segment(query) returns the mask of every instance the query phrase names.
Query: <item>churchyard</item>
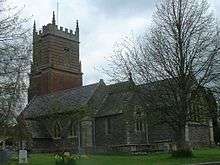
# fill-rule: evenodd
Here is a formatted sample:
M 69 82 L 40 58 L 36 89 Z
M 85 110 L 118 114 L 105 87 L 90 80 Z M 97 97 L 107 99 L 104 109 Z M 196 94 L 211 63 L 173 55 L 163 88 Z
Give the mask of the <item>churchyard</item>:
M 207 162 L 220 162 L 220 148 L 207 148 L 205 149 L 196 150 L 192 153 L 195 155 L 191 158 L 174 158 L 170 156 L 172 155 L 165 153 L 154 153 L 143 155 L 93 155 L 81 156 L 81 158 L 76 160 L 76 165 L 180 165 L 195 164 Z M 28 165 L 56 165 L 56 160 L 54 155 L 52 154 L 30 154 L 28 158 Z M 18 161 L 18 157 L 19 156 L 13 155 L 8 165 L 17 165 L 19 160 Z
M 120 1 L 114 4 L 113 0 L 105 6 L 112 6 L 112 13 L 106 18 L 102 12 L 103 7 L 87 3 L 88 9 L 85 13 L 94 15 L 80 15 L 86 5 L 72 5 L 73 1 L 65 2 L 69 6 L 77 6 L 77 8 L 60 8 L 63 12 L 59 12 L 59 0 L 57 0 L 57 11 L 51 11 L 51 21 L 43 25 L 38 20 L 47 21 L 46 12 L 38 2 L 27 5 L 29 15 L 42 14 L 42 18 L 34 16 L 35 21 L 23 12 L 23 7 L 19 7 L 22 0 L 16 0 L 15 6 L 9 3 L 10 0 L 0 0 L 0 161 L 0 165 L 197 165 L 220 164 L 220 69 L 220 33 L 219 24 L 216 20 L 220 15 L 212 12 L 214 4 L 206 0 L 158 0 L 154 10 L 144 16 L 150 1 L 154 0 L 142 1 L 149 3 L 143 4 L 139 1 L 125 0 L 120 7 L 123 12 L 117 13 L 115 8 L 120 5 Z M 61 26 L 59 16 L 63 18 L 67 16 L 72 19 Z M 99 67 L 106 75 L 94 72 L 99 64 L 105 64 Z M 134 34 L 127 34 L 121 39 L 126 31 L 125 27 L 128 27 L 127 31 L 134 30 Z M 139 28 L 135 27 L 139 20 L 144 20 Z M 110 57 L 107 62 L 100 60 L 105 57 Z M 109 53 L 101 50 L 110 50 L 109 47 L 114 47 Z M 118 22 L 111 22 L 110 16 Z M 42 5 L 51 4 L 46 0 Z M 79 11 L 79 16 L 71 11 Z M 32 11 L 31 6 L 39 9 Z M 29 20 L 34 22 L 31 28 Z M 130 1 L 136 3 L 128 6 Z M 130 15 L 131 9 L 136 11 Z M 143 12 L 139 11 L 144 5 Z M 46 10 L 50 10 L 54 7 L 50 7 Z M 99 12 L 93 12 L 94 8 Z M 123 14 L 125 10 L 128 14 Z

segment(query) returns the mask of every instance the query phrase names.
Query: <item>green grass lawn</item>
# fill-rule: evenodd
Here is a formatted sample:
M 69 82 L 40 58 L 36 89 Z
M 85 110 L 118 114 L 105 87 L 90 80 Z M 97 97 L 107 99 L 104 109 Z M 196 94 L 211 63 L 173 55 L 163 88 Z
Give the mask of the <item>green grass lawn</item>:
M 93 155 L 83 159 L 77 160 L 77 165 L 179 165 L 184 164 L 184 165 L 188 164 L 205 162 L 209 162 L 220 161 L 220 148 L 217 148 L 213 149 L 206 149 L 196 150 L 192 153 L 194 153 L 194 157 L 189 159 L 181 158 L 175 159 L 177 158 L 173 158 L 168 154 L 162 154 L 156 153 L 143 156 L 115 156 Z M 53 155 L 47 154 L 32 154 L 30 159 L 29 157 L 29 165 L 55 165 L 55 163 Z M 14 161 L 10 161 L 12 162 L 8 165 L 14 165 L 18 164 Z

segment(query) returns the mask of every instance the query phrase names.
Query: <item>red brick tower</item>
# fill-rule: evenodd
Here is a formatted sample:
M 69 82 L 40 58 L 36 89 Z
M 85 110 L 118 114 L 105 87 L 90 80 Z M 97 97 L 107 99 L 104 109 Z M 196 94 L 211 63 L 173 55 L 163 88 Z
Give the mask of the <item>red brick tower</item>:
M 34 22 L 33 35 L 33 63 L 31 67 L 30 84 L 28 98 L 29 102 L 35 95 L 43 95 L 57 91 L 80 86 L 82 85 L 82 79 L 81 64 L 79 60 L 79 28 L 77 20 L 75 32 L 71 30 L 69 31 L 65 27 L 65 31 L 62 26 L 58 30 L 58 26 L 56 24 L 54 11 L 53 14 L 52 24 L 50 23 L 43 27 L 42 31 L 36 32 L 36 26 Z

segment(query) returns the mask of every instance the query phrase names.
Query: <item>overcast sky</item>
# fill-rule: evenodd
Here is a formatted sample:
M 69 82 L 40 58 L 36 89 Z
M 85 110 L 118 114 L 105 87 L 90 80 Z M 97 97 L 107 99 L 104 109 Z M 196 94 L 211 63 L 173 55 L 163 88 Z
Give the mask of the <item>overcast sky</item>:
M 129 35 L 131 32 L 136 33 L 142 32 L 151 23 L 151 17 L 155 4 L 158 0 L 59 0 L 59 25 L 71 29 L 75 30 L 75 22 L 78 18 L 80 27 L 80 58 L 82 62 L 83 78 L 84 85 L 96 82 L 100 79 L 108 79 L 101 71 L 101 66 L 105 66 L 107 58 L 112 55 L 115 42 L 120 40 L 124 36 Z M 32 18 L 32 22 L 36 20 L 38 30 L 52 20 L 52 10 L 56 12 L 57 0 L 9 0 L 11 4 L 21 7 L 25 6 L 23 13 L 24 15 Z M 220 18 L 220 0 L 208 0 L 217 18 Z

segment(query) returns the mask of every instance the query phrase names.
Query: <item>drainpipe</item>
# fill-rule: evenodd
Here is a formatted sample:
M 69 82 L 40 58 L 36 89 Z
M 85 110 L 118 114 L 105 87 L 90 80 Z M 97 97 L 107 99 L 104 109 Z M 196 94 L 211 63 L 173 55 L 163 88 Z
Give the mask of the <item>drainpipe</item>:
M 5 150 L 5 145 L 6 147 L 5 143 L 5 140 L 3 140 L 2 143 L 2 149 Z
M 185 128 L 185 142 L 189 143 L 190 142 L 189 135 L 189 127 L 188 123 L 186 123 Z
M 148 145 L 149 143 L 149 133 L 148 124 L 147 123 L 145 124 L 146 128 L 146 139 Z
M 130 122 L 126 121 L 126 135 L 127 139 L 126 137 L 127 144 L 130 144 L 130 136 L 129 127 L 129 123 Z
M 95 117 L 92 123 L 94 125 L 92 126 L 93 130 L 93 152 L 96 152 L 96 128 Z
M 78 152 L 81 156 L 81 132 L 80 121 L 78 121 Z
M 209 132 L 210 136 L 209 134 L 210 140 L 209 138 L 210 142 L 210 146 L 213 146 L 214 144 L 214 137 L 213 124 L 211 118 L 209 121 Z

